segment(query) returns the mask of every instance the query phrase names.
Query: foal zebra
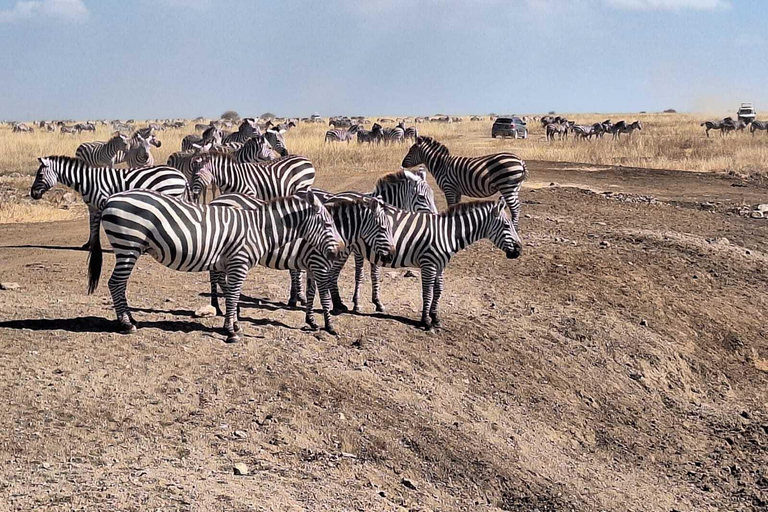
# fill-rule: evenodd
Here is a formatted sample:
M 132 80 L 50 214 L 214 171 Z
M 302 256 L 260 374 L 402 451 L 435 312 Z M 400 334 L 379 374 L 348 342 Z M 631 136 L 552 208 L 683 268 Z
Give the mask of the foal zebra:
M 443 271 L 453 255 L 478 240 L 488 238 L 510 258 L 518 258 L 522 251 L 522 244 L 514 225 L 505 211 L 505 202 L 503 197 L 496 201 L 479 201 L 454 205 L 440 214 L 406 212 L 392 207 L 387 207 L 387 213 L 391 219 L 394 238 L 394 254 L 389 262 L 382 261 L 364 244 L 358 243 L 353 249 L 360 252 L 371 262 L 372 300 L 378 312 L 384 310 L 379 295 L 380 274 L 379 265 L 393 268 L 416 267 L 421 268 L 422 292 L 423 305 L 420 326 L 426 329 L 439 325 L 438 307 L 443 288 Z M 344 262 L 340 258 L 334 265 L 332 283 L 336 283 Z M 355 310 L 360 307 L 355 302 Z
M 265 200 L 291 195 L 308 188 L 314 183 L 315 171 L 313 164 L 305 157 L 293 155 L 264 163 L 238 163 L 231 155 L 215 152 L 201 154 L 197 159 L 198 168 L 192 184 L 192 199 L 197 201 L 201 192 L 211 184 L 216 184 L 223 193 L 241 193 Z
M 119 162 L 118 157 L 130 148 L 130 144 L 129 140 L 126 136 L 116 132 L 113 137 L 108 141 L 97 141 L 82 143 L 76 150 L 75 156 L 88 165 L 93 167 L 108 166 L 114 169 L 114 165 Z
M 499 153 L 477 157 L 451 156 L 447 147 L 430 137 L 419 136 L 404 158 L 401 165 L 406 169 L 423 163 L 433 176 L 444 194 L 449 207 L 459 203 L 463 195 L 476 198 L 486 198 L 498 192 L 505 198 L 515 229 L 519 228 L 519 214 L 520 208 L 519 191 L 527 175 L 527 169 L 523 160 L 511 153 Z
M 166 166 L 146 167 L 135 169 L 117 169 L 102 167 L 90 167 L 81 160 L 64 156 L 50 156 L 38 158 L 40 165 L 30 192 L 31 197 L 36 200 L 42 199 L 43 194 L 59 182 L 81 193 L 89 211 L 90 229 L 89 241 L 81 247 L 86 248 L 98 239 L 101 210 L 110 196 L 119 192 L 136 189 L 148 189 L 170 196 L 185 196 L 188 190 L 188 186 L 183 174 L 176 169 Z
M 118 193 L 109 198 L 104 206 L 102 224 L 116 255 L 116 265 L 108 283 L 120 329 L 125 333 L 134 333 L 136 329 L 126 298 L 127 282 L 140 255 L 146 253 L 168 268 L 188 272 L 212 271 L 223 272 L 225 276 L 226 313 L 224 323 L 228 343 L 239 341 L 237 307 L 243 282 L 248 272 L 264 254 L 302 237 L 315 246 L 331 261 L 343 247 L 343 243 L 329 213 L 310 190 L 300 196 L 277 199 L 249 210 L 227 207 L 214 207 L 193 205 L 177 198 L 165 196 L 152 191 L 143 190 Z M 90 294 L 97 288 L 102 268 L 102 251 L 99 237 L 90 248 L 88 272 Z
M 316 196 L 330 195 L 330 199 L 324 202 L 346 247 L 359 242 L 363 242 L 384 261 L 388 261 L 392 248 L 392 238 L 391 225 L 380 199 L 359 194 L 343 194 L 336 196 L 325 193 Z M 305 301 L 305 321 L 313 331 L 318 327 L 314 319 L 313 307 L 315 288 L 319 289 L 320 299 L 323 311 L 325 330 L 332 334 L 336 334 L 331 321 L 331 297 L 328 284 L 333 262 L 314 246 L 304 239 L 299 239 L 269 251 L 258 261 L 259 265 L 278 270 L 290 270 L 292 275 L 292 300 L 296 278 L 300 279 L 300 272 L 308 271 L 307 299 Z M 252 209 L 264 202 L 260 200 L 240 194 L 230 194 L 221 196 L 212 202 L 210 206 L 224 205 Z M 219 315 L 217 284 L 221 285 L 221 273 L 211 272 L 211 304 Z

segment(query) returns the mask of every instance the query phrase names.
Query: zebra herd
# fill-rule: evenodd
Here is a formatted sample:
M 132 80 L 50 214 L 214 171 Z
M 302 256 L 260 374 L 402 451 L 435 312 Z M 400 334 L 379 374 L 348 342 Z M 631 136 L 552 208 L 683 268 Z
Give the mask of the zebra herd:
M 402 120 L 394 127 L 383 127 L 378 122 L 373 124 L 371 130 L 364 129 L 360 123 L 353 123 L 347 128 L 336 128 L 330 129 L 325 133 L 324 142 L 345 142 L 349 143 L 356 135 L 358 143 L 370 143 L 382 144 L 403 143 L 408 140 L 415 141 L 419 134 L 418 129 L 413 126 L 407 128 Z
M 734 119 L 731 117 L 726 117 L 726 118 L 719 120 L 703 122 L 699 125 L 705 127 L 705 132 L 708 139 L 710 136 L 709 132 L 712 130 L 720 130 L 720 135 L 723 137 L 737 131 L 745 131 L 748 126 L 753 137 L 756 131 L 765 131 L 768 135 L 768 121 L 753 120 L 748 122 L 740 119 Z
M 578 124 L 563 117 L 559 116 L 543 116 L 540 121 L 545 131 L 546 139 L 553 143 L 556 139 L 563 140 L 567 139 L 569 133 L 573 134 L 575 138 L 581 140 L 602 139 L 606 133 L 611 133 L 614 140 L 619 140 L 622 134 L 626 134 L 630 139 L 632 134 L 636 130 L 642 130 L 642 124 L 637 120 L 629 124 L 623 120 L 613 123 L 609 119 L 602 122 L 597 122 L 590 124 Z
M 381 177 L 371 192 L 328 192 L 313 188 L 316 171 L 309 158 L 288 154 L 264 161 L 242 162 L 226 144 L 243 144 L 237 150 L 264 136 L 252 125 L 249 140 L 215 133 L 216 127 L 208 125 L 201 139 L 189 149 L 170 156 L 167 165 L 148 165 L 125 169 L 114 168 L 119 161 L 142 163 L 131 159 L 134 138 L 145 151 L 155 138 L 151 127 L 137 131 L 131 138 L 119 134 L 105 143 L 81 145 L 75 158 L 64 156 L 41 157 L 30 195 L 36 200 L 59 182 L 81 193 L 90 213 L 88 291 L 93 294 L 99 283 L 103 261 L 99 227 L 103 227 L 117 258 L 108 284 L 120 332 L 129 333 L 137 331 L 126 298 L 126 286 L 140 255 L 147 254 L 166 267 L 182 272 L 210 272 L 211 304 L 219 315 L 219 292 L 225 298 L 224 325 L 228 343 L 239 340 L 238 301 L 247 272 L 255 265 L 291 272 L 289 306 L 304 304 L 306 324 L 312 329 L 318 328 L 313 311 L 314 296 L 319 295 L 326 331 L 336 333 L 331 314 L 347 311 L 338 287 L 339 275 L 350 255 L 354 255 L 355 273 L 354 310 L 358 312 L 364 261 L 371 263 L 372 303 L 382 312 L 380 266 L 421 268 L 422 308 L 420 326 L 428 330 L 439 324 L 438 306 L 444 287 L 444 270 L 453 255 L 479 239 L 489 239 L 511 259 L 522 253 L 522 243 L 517 231 L 520 211 L 519 190 L 527 174 L 525 162 L 509 152 L 473 158 L 450 155 L 448 148 L 430 137 L 417 136 L 402 162 L 402 169 Z M 427 182 L 427 170 L 432 174 L 450 206 L 438 213 L 432 189 Z M 206 204 L 200 201 L 202 192 L 215 184 L 223 194 Z M 462 197 L 486 198 L 500 192 L 500 199 L 460 203 Z

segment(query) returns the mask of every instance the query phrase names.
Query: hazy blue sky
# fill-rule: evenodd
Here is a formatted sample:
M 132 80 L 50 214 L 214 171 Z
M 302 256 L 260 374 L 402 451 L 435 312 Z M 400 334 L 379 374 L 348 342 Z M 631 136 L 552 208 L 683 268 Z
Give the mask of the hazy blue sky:
M 759 109 L 768 110 L 768 0 L 759 0 L 279 0 L 0 0 L 0 119 L 71 118 L 137 118 L 217 116 L 227 109 L 254 116 L 270 110 L 279 115 L 339 114 L 384 115 L 451 113 L 604 112 L 675 109 L 717 112 L 734 109 L 739 101 L 755 101 Z

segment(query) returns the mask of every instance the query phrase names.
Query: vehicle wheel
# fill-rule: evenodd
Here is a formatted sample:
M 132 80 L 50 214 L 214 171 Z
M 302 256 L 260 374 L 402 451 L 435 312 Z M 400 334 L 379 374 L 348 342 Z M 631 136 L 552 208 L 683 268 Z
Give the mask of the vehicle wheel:
M 513 133 L 513 139 L 518 139 L 518 133 L 519 132 L 515 131 Z
M 494 140 L 497 136 L 497 135 L 492 133 L 492 138 L 494 138 Z

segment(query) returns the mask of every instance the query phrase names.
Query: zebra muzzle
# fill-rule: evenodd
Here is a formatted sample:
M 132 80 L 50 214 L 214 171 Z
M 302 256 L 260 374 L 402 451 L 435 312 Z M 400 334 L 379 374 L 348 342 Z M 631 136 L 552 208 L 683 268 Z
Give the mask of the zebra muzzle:
M 510 249 L 506 251 L 505 251 L 507 259 L 514 259 L 519 257 L 521 253 L 521 248 L 516 246 L 514 249 Z

